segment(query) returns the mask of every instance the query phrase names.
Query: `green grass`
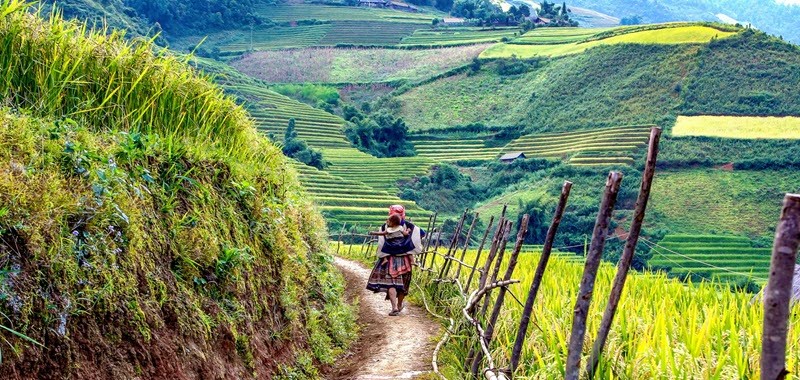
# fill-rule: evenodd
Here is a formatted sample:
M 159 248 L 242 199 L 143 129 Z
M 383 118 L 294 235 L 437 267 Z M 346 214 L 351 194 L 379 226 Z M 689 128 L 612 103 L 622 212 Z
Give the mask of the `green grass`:
M 470 27 L 458 27 L 456 28 L 451 28 L 432 30 L 420 29 L 416 31 L 411 35 L 403 38 L 399 45 L 404 46 L 442 46 L 455 45 L 474 44 L 492 42 L 498 42 L 505 38 L 513 38 L 517 36 L 519 32 L 518 28 L 485 29 Z
M 225 360 L 227 371 L 273 377 L 280 367 L 293 368 L 296 357 L 306 357 L 308 362 L 331 363 L 354 337 L 354 312 L 342 301 L 342 279 L 331 270 L 322 217 L 313 208 L 280 150 L 259 134 L 245 111 L 206 77 L 198 75 L 185 61 L 172 54 L 160 54 L 150 42 L 126 42 L 120 33 L 90 32 L 80 25 L 54 17 L 48 21 L 27 13 L 22 2 L 0 1 L 0 96 L 4 101 L 0 114 L 0 229 L 0 274 L 3 285 L 0 338 L 16 354 L 3 356 L 1 373 L 24 373 L 30 377 L 72 378 L 86 376 L 87 354 L 105 365 L 92 367 L 94 376 L 105 378 L 132 378 L 159 371 L 154 363 L 181 349 L 181 342 L 197 342 L 196 353 L 210 360 Z M 153 359 L 132 364 L 120 362 L 117 352 L 132 352 L 153 346 L 161 333 L 174 337 L 147 353 Z M 224 376 L 225 369 L 185 368 L 187 376 Z M 298 377 L 313 377 L 317 369 L 308 366 Z M 85 343 L 112 348 L 116 350 L 94 350 Z M 45 344 L 32 349 L 27 338 Z M 268 349 L 259 342 L 274 342 Z
M 678 27 L 674 26 L 660 29 L 632 32 L 583 43 L 573 43 L 533 45 L 498 44 L 482 53 L 480 57 L 486 59 L 499 58 L 509 58 L 513 56 L 524 59 L 545 56 L 554 57 L 581 53 L 595 46 L 621 44 L 671 44 L 706 43 L 716 38 L 723 38 L 731 36 L 736 33 L 723 31 L 708 26 L 692 25 Z
M 536 67 L 520 75 L 500 76 L 497 63 L 484 64 L 479 72 L 471 75 L 461 74 L 439 79 L 412 89 L 398 96 L 401 106 L 399 113 L 412 130 L 433 130 L 479 122 L 493 126 L 514 125 L 524 126 L 527 132 L 547 132 L 577 130 L 635 124 L 655 124 L 664 127 L 673 125 L 675 109 L 681 105 L 681 96 L 674 90 L 683 82 L 685 73 L 691 70 L 699 47 L 692 45 L 609 45 L 580 54 L 542 62 Z
M 468 63 L 489 45 L 472 45 L 468 46 L 435 49 L 413 50 L 371 48 L 367 49 L 353 48 L 314 48 L 256 52 L 231 62 L 232 66 L 244 73 L 271 83 L 303 82 L 330 83 L 378 82 L 403 80 L 420 81 Z
M 679 116 L 672 130 L 672 136 L 701 136 L 743 139 L 800 139 L 800 117 L 758 117 L 736 116 Z
M 331 149 L 323 149 L 323 155 L 332 163 L 326 170 L 333 174 L 346 179 L 362 182 L 378 190 L 394 193 L 398 192 L 396 182 L 400 179 L 408 178 L 427 173 L 433 161 L 424 157 L 377 158 L 354 149 Z
M 772 236 L 780 214 L 781 203 L 785 193 L 797 193 L 800 189 L 800 177 L 792 170 L 730 171 L 707 169 L 703 170 L 661 171 L 654 181 L 650 203 L 651 221 L 675 233 L 686 234 L 713 233 L 717 234 L 724 233 L 753 236 Z

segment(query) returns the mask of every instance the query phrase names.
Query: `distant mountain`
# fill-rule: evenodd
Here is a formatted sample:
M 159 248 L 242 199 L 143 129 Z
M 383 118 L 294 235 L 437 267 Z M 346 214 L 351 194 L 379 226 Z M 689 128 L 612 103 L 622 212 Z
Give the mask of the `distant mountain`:
M 743 0 L 574 0 L 567 3 L 571 5 L 588 8 L 621 18 L 635 16 L 640 16 L 642 23 L 650 23 L 674 21 L 696 21 L 700 20 L 729 22 L 750 23 L 755 27 L 768 33 L 779 36 L 800 45 L 800 0 L 767 0 L 763 1 Z

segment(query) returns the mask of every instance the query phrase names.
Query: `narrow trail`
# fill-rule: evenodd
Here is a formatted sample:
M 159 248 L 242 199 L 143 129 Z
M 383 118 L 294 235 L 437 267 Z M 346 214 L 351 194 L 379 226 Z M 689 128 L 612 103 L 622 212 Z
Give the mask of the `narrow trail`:
M 361 328 L 361 336 L 348 353 L 330 374 L 330 378 L 340 380 L 348 379 L 367 380 L 400 379 L 412 379 L 431 371 L 431 359 L 435 344 L 432 338 L 438 334 L 441 326 L 431 318 L 424 309 L 407 302 L 400 316 L 395 317 L 387 316 L 391 308 L 389 302 L 384 300 L 384 294 L 376 294 L 364 289 L 370 270 L 363 267 L 358 263 L 337 257 L 334 264 L 342 271 L 347 283 L 346 296 L 350 302 L 356 297 L 359 301 L 359 324 Z

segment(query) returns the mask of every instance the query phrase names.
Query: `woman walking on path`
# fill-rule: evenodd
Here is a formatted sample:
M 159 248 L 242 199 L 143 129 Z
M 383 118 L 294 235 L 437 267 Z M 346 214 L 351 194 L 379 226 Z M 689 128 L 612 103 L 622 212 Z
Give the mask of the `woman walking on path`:
M 391 302 L 392 310 L 388 315 L 397 316 L 404 307 L 403 300 L 409 291 L 412 275 L 412 268 L 414 261 L 413 255 L 421 253 L 422 249 L 421 239 L 425 236 L 425 231 L 406 220 L 404 207 L 400 205 L 391 205 L 389 209 L 389 220 L 382 226 L 380 231 L 369 233 L 378 236 L 377 260 L 369 277 L 366 288 L 374 292 L 385 292 L 387 300 Z M 399 226 L 396 222 L 399 216 Z M 397 231 L 403 231 L 399 235 Z

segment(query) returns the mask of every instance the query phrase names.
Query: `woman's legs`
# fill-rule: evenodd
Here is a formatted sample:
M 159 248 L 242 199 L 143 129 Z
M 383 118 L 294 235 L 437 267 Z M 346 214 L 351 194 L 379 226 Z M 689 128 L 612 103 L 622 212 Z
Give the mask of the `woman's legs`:
M 391 303 L 392 309 L 393 313 L 394 312 L 398 310 L 398 298 L 397 289 L 393 287 L 390 287 L 387 291 Z M 404 296 L 401 295 L 399 299 L 401 304 Z
M 398 295 L 397 296 L 397 310 L 402 310 L 403 308 L 403 301 L 405 297 L 405 295 L 404 294 L 400 294 Z

